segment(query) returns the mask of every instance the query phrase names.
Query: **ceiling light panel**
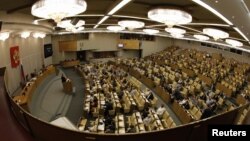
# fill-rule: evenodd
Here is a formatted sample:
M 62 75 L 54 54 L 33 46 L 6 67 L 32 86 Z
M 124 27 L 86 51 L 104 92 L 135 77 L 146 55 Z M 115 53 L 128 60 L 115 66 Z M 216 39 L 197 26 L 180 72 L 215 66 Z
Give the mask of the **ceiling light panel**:
M 112 15 L 118 11 L 119 10 L 130 2 L 132 1 L 130 0 L 122 0 L 120 3 L 115 6 L 112 10 L 108 12 L 108 15 Z

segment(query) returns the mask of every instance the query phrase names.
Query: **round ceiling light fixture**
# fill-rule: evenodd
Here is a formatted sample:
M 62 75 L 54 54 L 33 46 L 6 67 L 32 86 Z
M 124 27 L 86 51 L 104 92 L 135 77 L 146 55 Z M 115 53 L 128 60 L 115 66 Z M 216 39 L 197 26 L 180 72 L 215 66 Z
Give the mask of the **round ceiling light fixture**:
M 118 32 L 124 30 L 126 28 L 119 26 L 109 26 L 108 25 L 107 30 L 115 32 Z
M 222 39 L 230 37 L 228 36 L 230 35 L 226 32 L 218 29 L 212 28 L 204 28 L 203 31 L 203 33 L 214 38 L 215 41 L 219 39 Z
M 228 44 L 232 45 L 234 47 L 239 47 L 243 46 L 243 43 L 239 41 L 231 39 L 227 39 L 224 41 Z
M 159 30 L 151 29 L 143 29 L 143 32 L 150 34 L 155 34 L 159 33 Z
M 193 37 L 199 40 L 204 41 L 211 39 L 207 36 L 199 34 L 195 34 L 194 36 L 193 34 Z
M 34 16 L 46 19 L 53 19 L 56 23 L 60 22 L 63 18 L 76 15 L 86 11 L 87 5 L 85 0 L 40 0 L 33 4 L 31 11 L 32 15 L 34 15 Z
M 157 9 L 153 9 L 148 12 L 148 18 L 155 21 L 166 24 L 169 27 L 173 27 L 174 25 L 183 24 L 191 23 L 192 21 L 192 16 L 188 13 L 184 11 L 178 9 L 162 8 L 155 8 Z
M 123 21 L 119 21 L 118 24 L 119 25 L 122 27 L 127 28 L 130 30 L 132 30 L 137 28 L 141 28 L 145 26 L 145 23 L 140 21 L 132 20 L 121 20 Z
M 171 34 L 185 34 L 186 32 L 186 30 L 179 28 L 165 28 L 165 31 L 170 33 Z

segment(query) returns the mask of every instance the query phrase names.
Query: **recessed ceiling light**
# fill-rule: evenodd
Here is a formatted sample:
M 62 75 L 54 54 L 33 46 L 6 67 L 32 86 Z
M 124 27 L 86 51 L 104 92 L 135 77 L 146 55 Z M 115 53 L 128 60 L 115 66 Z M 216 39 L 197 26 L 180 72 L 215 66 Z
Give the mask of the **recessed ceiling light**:
M 218 0 L 216 0 L 215 3 L 218 3 Z

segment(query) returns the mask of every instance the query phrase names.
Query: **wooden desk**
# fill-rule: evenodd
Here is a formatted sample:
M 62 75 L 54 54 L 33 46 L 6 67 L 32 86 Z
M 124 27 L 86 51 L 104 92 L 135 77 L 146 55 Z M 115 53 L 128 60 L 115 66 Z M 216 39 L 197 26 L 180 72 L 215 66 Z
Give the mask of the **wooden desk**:
M 44 72 L 40 74 L 35 78 L 33 78 L 29 83 L 28 81 L 26 85 L 19 95 L 15 96 L 13 99 L 14 101 L 25 109 L 28 110 L 27 105 L 31 100 L 32 99 L 32 95 L 35 90 L 47 76 L 55 72 L 55 67 L 51 65 L 52 66 L 48 66 Z
M 175 113 L 179 118 L 183 124 L 189 123 L 193 121 L 194 121 L 194 120 L 188 112 L 187 114 L 187 110 L 186 110 L 175 100 L 172 106 L 172 108 Z
M 225 96 L 230 97 L 231 97 L 232 93 L 232 90 L 226 87 L 220 83 L 217 83 L 216 85 L 216 89 L 219 90 L 225 94 Z
M 79 65 L 80 63 L 80 61 L 79 60 L 76 60 L 72 61 L 66 61 L 62 62 L 62 66 L 65 68 L 73 67 Z
M 169 103 L 170 101 L 170 94 L 166 91 L 165 90 L 165 89 L 159 86 L 156 86 L 156 88 L 154 90 L 157 95 L 166 103 Z
M 211 86 L 213 82 L 212 79 L 206 76 L 204 76 L 200 74 L 198 74 L 198 78 L 204 82 L 205 82 L 206 85 Z
M 241 103 L 243 105 L 247 103 L 247 100 L 240 94 L 238 94 L 236 99 L 236 103 L 240 105 Z

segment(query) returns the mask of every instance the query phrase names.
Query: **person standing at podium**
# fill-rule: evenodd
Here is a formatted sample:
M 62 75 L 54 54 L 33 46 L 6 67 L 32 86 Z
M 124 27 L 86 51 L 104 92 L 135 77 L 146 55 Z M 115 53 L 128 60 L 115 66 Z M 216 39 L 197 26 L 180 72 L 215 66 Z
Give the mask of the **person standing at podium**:
M 65 83 L 66 82 L 66 78 L 62 73 L 61 79 L 62 83 Z

